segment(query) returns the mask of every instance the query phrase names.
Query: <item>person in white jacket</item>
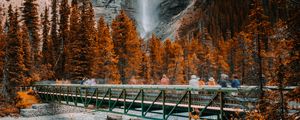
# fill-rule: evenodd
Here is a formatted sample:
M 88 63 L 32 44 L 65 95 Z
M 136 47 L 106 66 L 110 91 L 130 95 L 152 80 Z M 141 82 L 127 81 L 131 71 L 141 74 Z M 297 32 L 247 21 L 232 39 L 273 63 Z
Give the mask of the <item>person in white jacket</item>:
M 192 75 L 190 81 L 189 80 L 189 84 L 191 87 L 195 87 L 195 88 L 199 87 L 199 81 L 200 77 L 199 79 L 196 75 Z M 199 109 L 195 108 L 192 109 L 194 110 L 190 113 L 190 117 L 194 118 L 195 119 L 199 113 Z M 191 94 L 199 94 L 199 91 L 191 91 Z
M 199 79 L 196 75 L 192 75 L 191 78 L 190 82 L 189 80 L 189 85 L 193 87 L 199 87 Z M 198 94 L 198 91 L 193 91 L 190 93 L 194 94 Z

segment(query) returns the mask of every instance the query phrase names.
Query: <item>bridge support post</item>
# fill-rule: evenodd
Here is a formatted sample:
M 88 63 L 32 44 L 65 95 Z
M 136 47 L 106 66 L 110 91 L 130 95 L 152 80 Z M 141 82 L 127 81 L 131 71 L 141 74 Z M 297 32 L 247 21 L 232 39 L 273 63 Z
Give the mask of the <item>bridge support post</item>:
M 126 89 L 123 89 L 123 102 L 124 110 L 124 114 L 128 113 L 127 112 L 126 107 Z
M 109 111 L 112 111 L 111 98 L 112 97 L 111 88 L 108 89 L 109 91 L 108 95 L 109 93 L 109 102 L 108 100 L 109 104 Z
M 85 91 L 85 96 L 84 107 L 87 108 L 88 107 L 87 102 L 88 89 L 86 86 Z
M 162 99 L 163 107 L 162 105 L 163 115 L 163 119 L 165 120 L 166 118 L 165 119 L 166 115 L 165 104 L 165 90 L 162 90 Z
M 58 97 L 59 95 L 58 99 L 59 103 L 61 103 L 62 95 L 62 87 L 60 86 L 58 91 L 59 93 L 59 94 Z
M 42 92 L 44 100 L 46 103 L 47 101 L 47 94 L 45 93 L 47 93 L 45 88 L 44 88 L 40 86 L 38 91 L 42 91 L 43 93 Z
M 191 120 L 191 115 L 190 117 L 191 109 L 192 109 L 191 106 L 192 102 L 191 104 L 192 100 L 191 102 L 191 91 L 188 91 L 188 112 L 189 116 L 188 114 L 189 120 Z
M 75 100 L 74 103 L 76 107 L 77 105 L 77 95 L 78 87 L 76 87 L 75 90 Z
M 51 88 L 48 86 L 46 87 L 47 91 L 47 97 L 48 95 L 47 101 L 50 102 L 52 101 L 52 96 L 50 92 L 51 92 Z
M 95 91 L 96 97 L 96 101 L 95 108 L 98 109 L 99 107 L 98 106 L 98 102 L 99 98 L 97 97 L 99 97 L 98 92 L 98 88 L 94 89 L 97 91 Z
M 48 87 L 42 87 L 40 88 L 41 90 L 44 89 L 43 92 L 47 94 L 43 95 L 45 96 L 45 101 L 48 102 L 50 101 L 48 100 L 49 94 Z
M 220 96 L 220 119 L 223 120 L 224 110 L 223 112 L 224 102 L 224 96 L 223 92 L 219 92 Z
M 142 113 L 142 117 L 145 117 L 144 111 L 145 113 L 144 106 L 144 91 L 145 90 L 141 89 L 141 105 Z
M 69 91 L 70 87 L 67 87 L 67 94 L 66 103 L 69 104 L 69 95 L 70 91 L 69 93 L 70 89 Z

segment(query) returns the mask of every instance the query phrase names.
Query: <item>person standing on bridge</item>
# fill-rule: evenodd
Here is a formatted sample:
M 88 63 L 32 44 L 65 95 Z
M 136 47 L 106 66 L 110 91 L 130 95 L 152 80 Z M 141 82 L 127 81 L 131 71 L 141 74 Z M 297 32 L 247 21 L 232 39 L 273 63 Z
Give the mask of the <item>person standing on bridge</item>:
M 132 76 L 129 81 L 128 84 L 134 85 L 138 84 L 138 82 L 135 77 L 136 76 Z
M 189 80 L 189 85 L 192 87 L 199 87 L 199 79 L 196 75 L 192 75 L 191 78 L 190 82 Z M 193 91 L 190 93 L 194 94 L 198 94 L 198 91 Z
M 189 85 L 192 87 L 198 88 L 199 86 L 199 81 L 200 77 L 199 79 L 196 75 L 192 75 L 190 81 L 189 80 Z M 194 118 L 199 114 L 199 110 L 197 108 L 193 108 L 193 110 L 190 114 L 190 117 Z M 191 94 L 196 95 L 197 95 L 198 97 L 199 91 L 191 91 Z
M 237 75 L 234 75 L 234 78 L 231 82 L 231 87 L 235 88 L 239 88 L 240 86 L 240 80 L 239 80 Z
M 81 85 L 83 85 L 87 79 L 85 76 L 80 82 Z
M 212 77 L 210 77 L 208 82 L 206 83 L 210 86 L 216 86 L 217 85 L 214 78 Z
M 199 86 L 205 86 L 206 84 L 205 80 L 203 79 L 205 78 L 201 78 L 199 81 Z
M 168 77 L 164 74 L 160 82 L 160 85 L 169 85 L 170 83 L 170 81 Z
M 95 78 L 92 78 L 91 81 L 90 85 L 96 85 L 97 83 Z
M 226 84 L 229 84 L 229 81 L 227 81 L 228 79 L 228 75 L 224 74 L 221 74 L 221 78 L 218 82 L 218 84 L 222 87 L 226 87 L 230 86 Z

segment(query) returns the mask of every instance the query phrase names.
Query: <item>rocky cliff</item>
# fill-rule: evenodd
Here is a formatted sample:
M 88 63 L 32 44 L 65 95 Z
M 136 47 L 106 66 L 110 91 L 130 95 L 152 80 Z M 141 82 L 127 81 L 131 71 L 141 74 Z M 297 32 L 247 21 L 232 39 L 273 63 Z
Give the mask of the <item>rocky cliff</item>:
M 110 23 L 118 14 L 121 9 L 125 10 L 131 18 L 135 21 L 137 28 L 141 34 L 142 37 L 147 38 L 153 33 L 162 38 L 163 39 L 168 38 L 166 37 L 174 38 L 181 26 L 181 22 L 180 22 L 185 15 L 193 5 L 194 1 L 200 1 L 198 0 L 91 0 L 93 3 L 95 12 L 96 20 L 98 20 L 100 16 L 104 16 L 106 21 Z M 21 6 L 24 0 L 9 0 L 11 1 L 4 0 L 0 0 L 0 5 L 4 8 L 7 8 L 8 5 L 11 4 L 15 7 Z M 39 5 L 39 11 L 43 11 L 45 6 L 51 7 L 51 0 L 36 0 Z M 7 11 L 6 9 L 2 10 Z
M 173 38 L 177 34 L 177 30 L 181 27 L 180 23 L 181 19 L 187 12 L 189 8 L 193 7 L 194 0 L 93 0 L 94 5 L 97 18 L 100 16 L 104 16 L 109 23 L 117 15 L 118 11 L 122 9 L 126 11 L 131 18 L 137 23 L 137 27 L 142 37 L 148 38 L 153 33 L 162 38 L 163 39 L 168 38 L 166 37 Z M 146 28 L 145 24 L 147 24 L 152 28 Z M 141 3 L 145 1 L 146 3 Z M 146 4 L 146 6 L 142 5 Z

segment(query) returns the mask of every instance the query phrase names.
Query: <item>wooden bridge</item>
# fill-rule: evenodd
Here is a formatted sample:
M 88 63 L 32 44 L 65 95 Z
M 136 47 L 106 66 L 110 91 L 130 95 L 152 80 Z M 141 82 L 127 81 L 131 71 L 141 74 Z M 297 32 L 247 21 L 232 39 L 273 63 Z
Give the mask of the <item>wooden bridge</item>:
M 258 87 L 252 86 L 244 86 L 240 88 L 225 88 L 204 86 L 198 88 L 185 85 L 169 85 L 165 86 L 157 85 L 96 85 L 88 86 L 76 84 L 64 84 L 60 85 L 52 84 L 46 84 L 42 85 L 35 85 L 34 89 L 38 94 L 43 102 L 58 102 L 64 104 L 86 107 L 93 105 L 95 110 L 104 111 L 152 119 L 167 119 L 171 116 L 176 116 L 189 118 L 191 112 L 199 110 L 198 115 L 199 113 L 200 118 L 207 118 L 209 117 L 217 119 L 230 119 L 230 117 L 240 116 L 244 116 L 246 112 L 254 109 L 258 98 Z M 263 89 L 265 90 L 274 90 L 278 88 L 270 86 Z M 295 87 L 287 87 L 283 89 L 287 91 L 291 90 Z M 155 116 L 150 116 L 149 113 L 160 114 Z M 135 111 L 134 115 L 131 111 Z M 136 112 L 140 113 L 137 116 Z

